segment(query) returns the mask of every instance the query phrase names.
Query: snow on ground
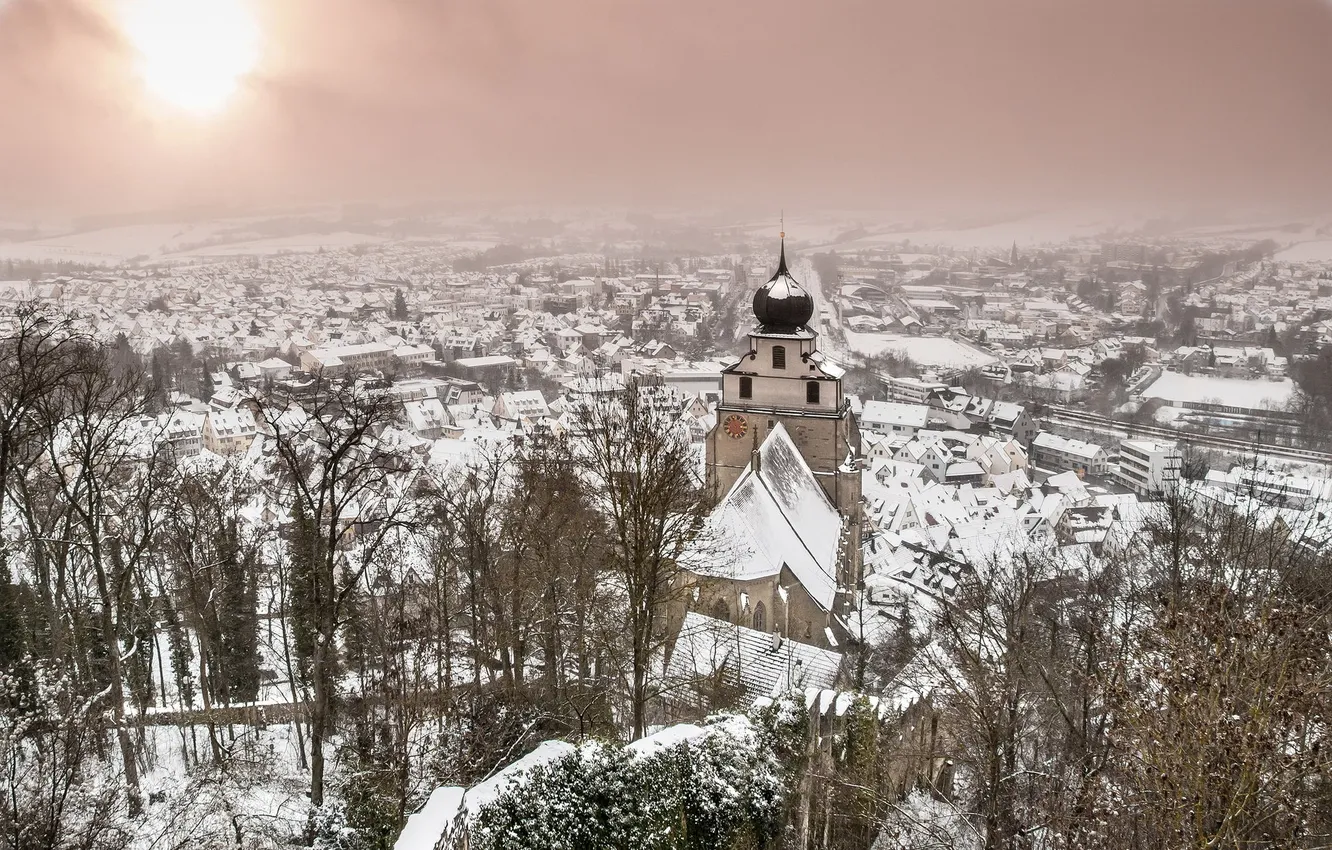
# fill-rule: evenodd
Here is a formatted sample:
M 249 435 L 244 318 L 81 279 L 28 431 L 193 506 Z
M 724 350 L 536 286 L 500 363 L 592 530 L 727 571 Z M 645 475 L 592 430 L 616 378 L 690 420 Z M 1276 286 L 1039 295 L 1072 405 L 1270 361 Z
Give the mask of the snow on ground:
M 262 239 L 202 247 L 174 254 L 167 257 L 238 256 L 260 255 L 284 252 L 307 253 L 316 251 L 321 248 L 341 248 L 382 243 L 388 241 L 385 237 L 347 231 L 338 231 L 330 233 L 318 233 Z
M 1140 226 L 1141 220 L 1099 210 L 1056 210 L 1010 215 L 994 214 L 967 221 L 945 220 L 923 221 L 911 214 L 864 210 L 833 212 L 817 217 L 788 218 L 784 227 L 791 243 L 796 248 L 819 247 L 851 250 L 907 240 L 919 246 L 943 246 L 961 250 L 973 248 L 1006 252 L 1014 242 L 1020 247 L 1093 239 L 1118 231 L 1132 231 Z M 744 231 L 752 237 L 770 238 L 776 235 L 778 223 L 765 220 L 747 224 Z M 842 234 L 862 228 L 865 234 L 846 242 L 834 243 Z
M 1082 215 L 1053 212 L 1032 215 L 970 227 L 910 230 L 878 234 L 880 239 L 887 238 L 894 241 L 906 239 L 916 244 L 933 245 L 945 245 L 956 248 L 1001 249 L 1009 248 L 1015 243 L 1021 246 L 1061 243 L 1074 240 L 1094 238 L 1110 229 L 1112 225 L 1110 220 L 1102 215 Z
M 199 768 L 198 761 L 208 759 L 209 731 L 206 727 L 149 726 L 143 730 L 145 751 L 140 782 L 146 804 L 143 818 L 134 822 L 128 846 L 132 850 L 150 850 L 161 847 L 216 846 L 239 828 L 248 836 L 271 839 L 256 846 L 284 845 L 302 834 L 308 811 L 308 776 L 298 768 L 297 741 L 291 724 L 274 724 L 262 729 L 246 727 L 220 727 L 214 731 L 235 759 L 232 769 L 224 773 Z
M 1143 391 L 1144 397 L 1164 399 L 1175 402 L 1193 402 L 1210 401 L 1222 404 L 1255 409 L 1273 409 L 1281 407 L 1288 401 L 1294 390 L 1294 384 L 1288 379 L 1273 381 L 1264 379 L 1252 380 L 1195 375 L 1191 376 L 1176 372 L 1163 372 L 1159 378 Z
M 1172 425 L 1181 417 L 1185 415 L 1189 412 L 1187 408 L 1175 407 L 1166 405 L 1157 409 L 1154 414 L 1154 419 L 1158 424 L 1167 425 Z
M 0 244 L 0 260 L 63 261 L 96 264 L 117 264 L 138 256 L 154 256 L 209 239 L 224 230 L 235 226 L 236 222 L 220 220 L 196 224 L 178 223 L 130 225 L 51 236 L 24 242 Z
M 922 366 L 946 366 L 968 368 L 983 366 L 996 361 L 992 355 L 968 345 L 948 338 L 923 336 L 907 336 L 885 333 L 859 333 L 848 330 L 845 334 L 848 347 L 855 352 L 870 355 L 891 351 L 905 354 Z
M 1279 261 L 1294 262 L 1302 262 L 1332 260 L 1332 239 L 1324 239 L 1298 243 L 1275 254 L 1275 259 Z
M 445 833 L 452 825 L 462 805 L 465 789 L 454 786 L 442 786 L 435 789 L 422 809 L 409 817 L 405 826 L 394 845 L 397 850 L 419 850 L 423 848 L 434 848 Z

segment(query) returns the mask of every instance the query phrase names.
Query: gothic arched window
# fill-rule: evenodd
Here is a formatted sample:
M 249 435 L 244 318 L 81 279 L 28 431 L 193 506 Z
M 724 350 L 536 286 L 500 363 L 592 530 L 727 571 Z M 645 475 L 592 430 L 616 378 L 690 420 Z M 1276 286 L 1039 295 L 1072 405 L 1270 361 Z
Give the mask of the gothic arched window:
M 786 369 L 786 351 L 784 346 L 774 346 L 772 350 L 772 365 L 774 369 Z
M 758 602 L 755 607 L 753 613 L 753 628 L 758 631 L 766 631 L 767 624 L 766 621 L 766 610 L 765 606 L 762 602 Z
M 806 387 L 807 404 L 818 404 L 820 401 L 820 383 L 816 381 L 808 381 Z

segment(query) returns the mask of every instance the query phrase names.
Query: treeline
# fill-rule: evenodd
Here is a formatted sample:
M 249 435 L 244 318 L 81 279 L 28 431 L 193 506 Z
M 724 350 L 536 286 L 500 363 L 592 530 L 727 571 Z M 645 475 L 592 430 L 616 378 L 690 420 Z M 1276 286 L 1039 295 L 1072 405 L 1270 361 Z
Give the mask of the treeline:
M 504 265 L 520 262 L 526 259 L 530 256 L 529 252 L 520 245 L 503 243 L 491 247 L 479 252 L 458 257 L 453 262 L 454 271 L 467 272 L 481 272 L 495 266 Z
M 909 666 L 898 682 L 930 694 L 942 740 L 930 755 L 948 759 L 955 777 L 951 794 L 935 799 L 885 794 L 874 798 L 885 825 L 885 846 L 942 846 L 962 848 L 1146 848 L 1217 847 L 1310 848 L 1326 846 L 1332 834 L 1332 758 L 1327 720 L 1332 706 L 1332 599 L 1326 591 L 1326 522 L 1323 514 L 1272 509 L 1242 500 L 1230 505 L 1202 498 L 1185 488 L 1122 529 L 1097 553 L 1025 547 L 982 566 L 955 603 L 939 610 L 930 627 L 930 645 Z M 909 754 L 890 744 L 856 784 L 873 788 L 887 766 Z
M 1332 420 L 1332 345 L 1324 345 L 1315 357 L 1293 359 L 1291 363 L 1291 376 L 1297 388 L 1289 403 L 1289 410 L 1300 416 L 1300 435 L 1303 445 L 1309 448 L 1325 450 L 1332 449 L 1332 436 L 1325 425 Z
M 71 320 L 25 308 L 0 339 L 0 568 L 0 766 L 10 785 L 0 798 L 0 848 L 123 847 L 151 834 L 160 846 L 276 846 L 293 841 L 340 848 L 389 848 L 406 817 L 440 783 L 468 784 L 497 769 L 546 736 L 641 736 L 664 687 L 657 666 L 677 591 L 677 559 L 700 529 L 705 507 L 687 437 L 633 391 L 590 396 L 577 410 L 573 435 L 485 447 L 450 465 L 428 464 L 396 430 L 400 404 L 367 382 L 324 380 L 299 402 L 259 390 L 247 401 L 263 426 L 248 452 L 225 458 L 178 454 L 157 411 L 169 371 L 127 356 L 117 341 L 93 339 Z M 286 731 L 237 724 L 237 708 L 257 704 L 254 717 L 287 719 Z M 254 802 L 297 794 L 279 817 Z M 163 790 L 162 771 L 188 780 Z M 290 739 L 290 757 L 264 749 Z

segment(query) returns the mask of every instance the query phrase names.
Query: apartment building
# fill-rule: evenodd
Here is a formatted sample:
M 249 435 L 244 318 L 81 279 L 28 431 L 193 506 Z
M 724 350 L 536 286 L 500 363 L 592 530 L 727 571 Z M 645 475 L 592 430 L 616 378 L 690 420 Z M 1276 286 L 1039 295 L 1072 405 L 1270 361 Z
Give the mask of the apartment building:
M 1032 442 L 1030 457 L 1036 466 L 1055 472 L 1073 471 L 1081 476 L 1106 474 L 1109 470 L 1109 462 L 1107 453 L 1104 447 L 1094 444 L 1062 437 L 1049 432 L 1040 432 Z
M 1119 447 L 1119 464 L 1115 472 L 1115 479 L 1141 496 L 1157 495 L 1172 490 L 1179 481 L 1182 457 L 1177 443 L 1135 439 L 1121 440 Z

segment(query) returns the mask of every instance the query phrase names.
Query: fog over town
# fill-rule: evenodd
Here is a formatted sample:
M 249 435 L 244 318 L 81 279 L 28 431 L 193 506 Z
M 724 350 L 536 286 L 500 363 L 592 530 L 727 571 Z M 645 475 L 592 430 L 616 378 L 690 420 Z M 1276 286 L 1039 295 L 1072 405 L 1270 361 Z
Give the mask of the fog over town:
M 314 847 L 335 850 L 524 850 L 530 848 L 1021 850 L 1327 847 L 1332 840 L 1332 510 L 1332 4 L 1321 0 L 1071 0 L 704 3 L 159 0 L 0 0 L 0 354 L 0 850 Z

